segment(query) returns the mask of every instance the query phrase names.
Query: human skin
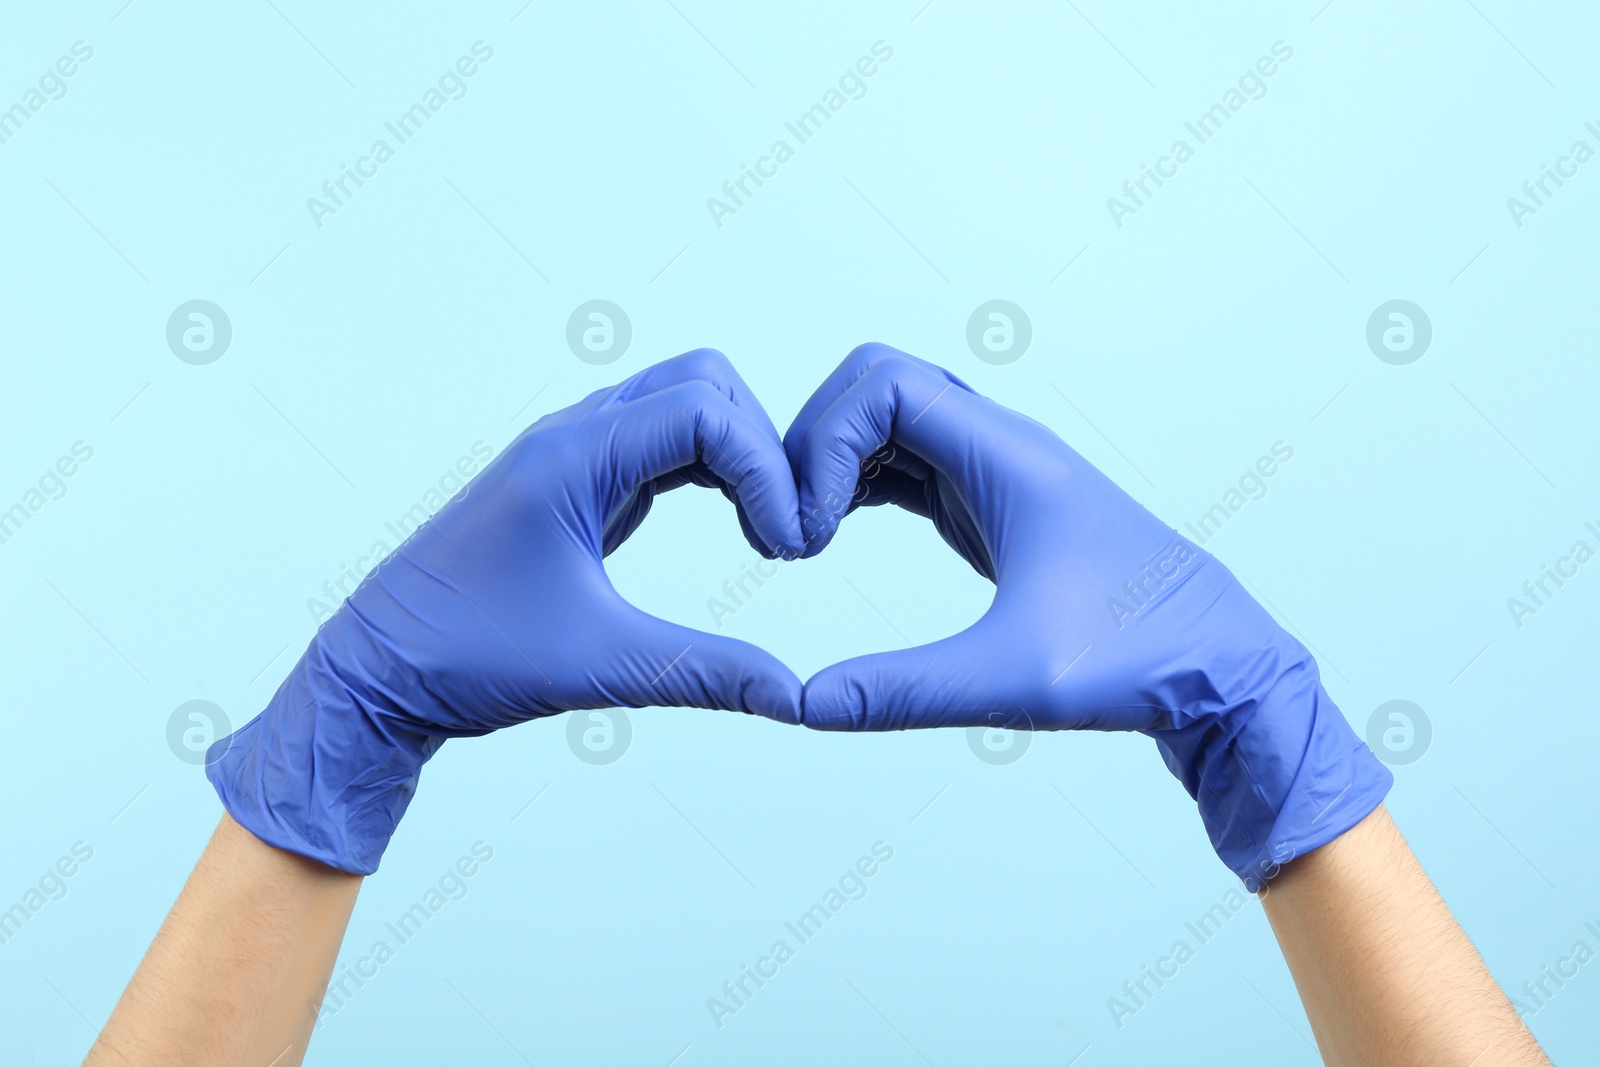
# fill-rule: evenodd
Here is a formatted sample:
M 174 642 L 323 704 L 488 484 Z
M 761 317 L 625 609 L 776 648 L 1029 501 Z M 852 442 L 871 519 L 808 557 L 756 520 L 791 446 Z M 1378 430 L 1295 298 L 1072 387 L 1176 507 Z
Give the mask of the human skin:
M 1547 1063 L 1381 806 L 1367 805 L 1296 858 L 1273 870 L 1264 904 L 1328 1062 L 1341 1065 L 1414 1064 L 1486 1067 Z M 294 1064 L 301 1059 L 360 885 L 359 878 L 264 843 L 226 815 L 86 1062 L 93 1064 Z M 1024 494 L 1023 519 L 1047 511 L 1072 487 L 1061 463 L 1041 461 L 1028 468 L 1007 444 L 1045 442 L 1043 427 L 1028 423 L 1025 437 L 1002 433 L 983 446 L 992 479 L 975 479 L 969 499 Z M 936 378 L 910 419 L 936 445 L 968 432 L 975 422 L 962 416 L 960 392 L 934 407 L 952 386 Z M 862 476 L 897 484 L 902 505 L 927 514 L 927 461 Z M 959 525 L 947 522 L 940 532 L 978 555 L 975 565 L 993 578 L 997 569 L 980 534 L 963 539 Z M 903 390 L 912 390 L 930 371 L 896 352 L 883 361 Z M 978 688 L 1002 686 L 1017 675 L 996 655 L 970 673 Z M 437 640 L 422 647 L 434 654 L 427 680 L 462 670 L 461 653 L 440 656 Z M 1240 626 L 1219 626 L 1213 637 L 1227 651 L 1252 639 Z M 936 691 L 898 704 L 915 721 L 937 697 Z M 719 355 L 689 354 L 686 363 L 728 374 Z M 545 661 L 558 637 L 531 638 L 527 651 Z M 1063 615 L 1059 603 L 1050 600 L 1030 621 L 1050 624 Z M 854 454 L 841 469 L 846 497 L 858 478 Z M 865 720 L 882 719 L 881 696 L 859 708 Z M 481 547 L 484 538 L 463 525 L 462 548 Z M 489 572 L 496 580 L 520 558 L 514 551 Z M 1113 508 L 1084 507 L 1101 524 L 1116 518 Z M 1020 468 L 1020 486 L 995 485 Z M 806 687 L 808 710 L 814 711 L 815 678 Z M 884 354 L 863 348 L 863 368 Z M 824 429 L 820 443 L 831 446 L 840 433 Z M 926 683 L 925 671 L 913 662 L 913 679 Z M 869 457 L 884 442 L 881 437 L 862 450 Z M 292 783 L 305 764 L 289 763 Z M 775 433 L 767 457 L 778 463 Z M 358 759 L 355 772 L 369 770 L 371 761 Z M 1034 638 L 1048 628 L 1026 627 Z
M 316 1017 L 314 1007 L 323 995 L 363 879 L 265 844 L 225 814 L 85 1062 L 88 1067 L 122 1067 L 149 1064 L 176 1065 L 253 1064 L 287 1067 L 302 1062 Z
M 1340 1067 L 1529 1067 L 1549 1064 L 1382 807 L 1326 846 L 1287 863 L 1262 896 L 1262 903 L 1295 980 L 1326 1063 Z M 203 1065 L 249 1063 L 286 1067 L 302 1062 L 322 996 L 362 880 L 264 844 L 225 816 L 86 1061 L 87 1067 L 139 1064 Z
M 834 731 L 1009 725 L 1022 712 L 1032 728 L 1140 730 L 1156 740 L 1168 765 L 1195 798 L 1219 856 L 1252 888 L 1269 878 L 1268 912 L 1328 1062 L 1341 1065 L 1416 1064 L 1483 1067 L 1547 1062 L 1380 805 L 1392 779 L 1322 689 L 1314 659 L 1246 593 L 1221 564 L 1185 541 L 1043 425 L 984 397 L 945 369 L 880 343 L 855 349 L 814 393 L 784 439 L 799 485 L 802 514 L 843 499 L 850 505 L 825 511 L 808 534 L 807 557 L 823 551 L 852 506 L 894 505 L 930 519 L 943 540 L 997 587 L 991 610 L 966 630 L 926 646 L 864 656 L 830 666 L 805 683 L 805 725 Z M 1132 603 L 1107 597 L 1122 576 L 1142 573 L 1141 590 L 1126 582 Z M 1186 553 L 1196 561 L 1185 579 L 1178 567 Z
M 1286 864 L 1260 899 L 1292 973 L 1325 1062 L 1336 1066 L 1529 1067 L 1550 1063 L 1496 983 L 1382 805 L 1362 822 L 1330 843 Z

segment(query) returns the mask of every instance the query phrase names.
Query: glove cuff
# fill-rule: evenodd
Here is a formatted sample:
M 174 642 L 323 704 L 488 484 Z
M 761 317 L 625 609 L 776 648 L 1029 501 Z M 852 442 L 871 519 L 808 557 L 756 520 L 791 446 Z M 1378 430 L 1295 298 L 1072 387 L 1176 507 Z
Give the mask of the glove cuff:
M 207 754 L 206 774 L 233 819 L 265 843 L 353 874 L 372 875 L 415 790 L 421 767 L 443 741 L 405 729 L 400 718 L 343 683 L 329 664 L 321 633 L 261 713 L 230 736 L 216 741 Z
M 1355 734 L 1321 684 L 1315 661 L 1292 641 L 1266 649 L 1245 673 L 1267 681 L 1248 688 L 1255 695 L 1231 701 L 1215 712 L 1198 716 L 1179 729 L 1154 732 L 1169 767 L 1193 796 L 1216 853 L 1252 892 L 1258 892 L 1291 860 L 1332 841 L 1356 825 L 1380 804 L 1393 783 L 1393 775 Z
M 1231 743 L 1205 767 L 1197 800 L 1217 853 L 1253 893 L 1261 890 L 1287 862 L 1334 840 L 1365 819 L 1382 801 L 1394 782 L 1392 773 L 1357 736 L 1321 684 L 1315 662 L 1308 657 L 1283 674 L 1259 700 L 1233 711 L 1240 728 Z

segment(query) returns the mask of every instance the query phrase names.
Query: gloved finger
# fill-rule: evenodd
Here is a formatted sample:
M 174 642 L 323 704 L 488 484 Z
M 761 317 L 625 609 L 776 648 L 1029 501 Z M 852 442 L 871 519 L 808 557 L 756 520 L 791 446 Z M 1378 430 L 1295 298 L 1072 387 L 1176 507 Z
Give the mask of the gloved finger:
M 944 369 L 882 343 L 870 342 L 856 347 L 810 396 L 785 433 L 784 446 L 797 479 L 801 476 L 802 444 L 816 421 L 840 396 L 877 363 L 887 358 L 907 360 L 943 377 L 947 381 L 964 390 L 973 391 L 964 382 Z
M 760 554 L 769 559 L 776 558 L 777 553 L 767 547 L 749 518 L 735 488 L 719 477 L 705 463 L 698 463 L 684 469 L 683 481 L 677 481 L 677 474 L 671 475 L 657 481 L 658 492 L 664 492 L 683 484 L 691 484 L 719 490 L 734 506 L 741 531 L 749 545 Z
M 777 438 L 711 383 L 697 379 L 669 386 L 612 409 L 611 441 L 618 493 L 630 494 L 638 487 L 684 467 L 701 463 L 732 489 L 760 544 L 773 553 L 794 555 L 802 544 L 795 484 Z M 606 500 L 608 513 L 623 501 Z
M 993 404 L 924 362 L 893 354 L 877 360 L 816 417 L 802 440 L 787 443 L 785 451 L 800 453 L 800 515 L 807 541 L 805 556 L 817 555 L 831 539 L 856 490 L 864 463 L 887 443 L 909 451 L 965 491 L 981 485 L 980 468 L 993 466 L 977 439 L 991 419 Z
M 802 701 L 802 724 L 818 730 L 875 731 L 944 726 L 1033 727 L 1032 715 L 1017 698 L 1002 666 L 1003 659 L 977 627 L 946 639 L 910 649 L 863 656 L 829 666 L 805 682 Z
M 705 381 L 715 386 L 775 441 L 780 440 L 775 426 L 761 403 L 728 358 L 720 351 L 710 348 L 699 348 L 660 362 L 642 370 L 616 387 L 614 398 L 617 402 L 626 402 L 688 381 Z
M 885 467 L 870 475 L 863 474 L 850 508 L 896 505 L 925 518 L 929 517 L 929 511 L 927 483 L 901 471 Z
M 777 553 L 767 547 L 749 518 L 735 488 L 719 477 L 705 463 L 698 463 L 655 481 L 657 495 L 683 485 L 690 484 L 719 490 L 734 506 L 741 531 L 747 542 L 753 549 L 768 559 L 777 558 Z
M 936 475 L 934 468 L 924 460 L 905 449 L 888 445 L 866 461 L 869 472 L 877 468 L 882 467 L 901 472 L 921 482 L 932 480 Z
M 688 381 L 705 381 L 716 387 L 775 441 L 780 441 L 775 425 L 751 389 L 724 354 L 712 348 L 700 348 L 660 362 L 639 372 L 613 389 L 610 402 L 621 403 Z M 777 555 L 755 530 L 734 488 L 718 477 L 703 463 L 657 480 L 652 497 L 689 483 L 719 489 L 735 506 L 741 531 L 752 548 L 767 558 Z M 642 512 L 634 517 L 633 527 L 608 533 L 608 540 L 620 544 L 644 516 Z
M 921 517 L 930 518 L 932 502 L 937 495 L 933 485 L 938 473 L 925 461 L 902 448 L 887 445 L 864 461 L 852 508 L 890 504 L 899 506 Z
M 617 629 L 616 660 L 593 674 L 600 687 L 597 706 L 683 706 L 746 712 L 790 724 L 799 723 L 802 685 L 797 675 L 778 659 L 756 645 L 666 622 L 630 606 L 631 618 Z
M 717 490 L 734 505 L 739 526 L 748 544 L 767 559 L 776 558 L 776 553 L 767 548 L 749 520 L 735 490 L 702 463 L 696 463 L 663 476 L 639 488 L 608 524 L 605 531 L 603 553 L 608 556 L 624 543 L 645 519 L 656 497 L 679 487 L 690 485 Z
M 891 504 L 900 506 L 924 518 L 930 517 L 930 494 L 927 480 L 932 474 L 931 468 L 902 450 L 897 453 L 894 448 L 886 448 L 863 462 L 856 491 L 844 509 L 841 519 L 861 507 L 873 507 Z M 801 533 L 811 536 L 809 525 L 802 514 Z

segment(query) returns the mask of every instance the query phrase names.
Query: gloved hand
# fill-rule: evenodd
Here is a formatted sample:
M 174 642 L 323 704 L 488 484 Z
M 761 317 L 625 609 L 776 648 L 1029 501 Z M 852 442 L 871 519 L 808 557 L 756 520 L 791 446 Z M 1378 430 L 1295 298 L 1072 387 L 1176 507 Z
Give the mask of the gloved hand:
M 1169 768 L 1194 798 L 1217 854 L 1254 890 L 1281 864 L 1343 834 L 1378 806 L 1393 777 L 1353 732 L 1322 687 L 1313 657 L 1257 604 L 1225 566 L 1152 515 L 1044 426 L 981 396 L 940 368 L 880 344 L 858 347 L 812 396 L 785 436 L 786 451 L 800 481 L 800 506 L 809 557 L 826 547 L 842 517 L 856 506 L 893 503 L 930 518 L 945 541 L 998 587 L 990 610 L 968 630 L 920 648 L 855 658 L 824 669 L 804 686 L 803 722 L 821 730 L 876 730 L 952 726 L 1140 731 L 1155 739 Z
M 207 774 L 234 819 L 265 842 L 356 874 L 373 872 L 415 789 L 421 767 L 447 738 L 475 736 L 538 717 L 575 709 L 677 705 L 737 710 L 797 723 L 800 680 L 773 656 L 748 644 L 667 623 L 628 604 L 610 584 L 601 562 L 642 522 L 655 495 L 687 483 L 719 488 L 736 503 L 746 536 L 767 557 L 796 554 L 802 544 L 795 487 L 776 430 L 754 396 L 722 354 L 702 349 L 664 362 L 534 423 L 369 575 L 320 631 L 262 713 L 209 752 Z

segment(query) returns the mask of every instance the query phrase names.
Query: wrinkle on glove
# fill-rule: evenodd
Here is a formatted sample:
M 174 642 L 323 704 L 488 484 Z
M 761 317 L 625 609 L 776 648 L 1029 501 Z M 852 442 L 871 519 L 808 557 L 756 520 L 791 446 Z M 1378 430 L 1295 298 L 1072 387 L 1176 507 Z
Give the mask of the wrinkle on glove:
M 422 766 L 448 738 L 478 736 L 525 721 L 577 709 L 679 705 L 740 711 L 791 723 L 799 721 L 801 681 L 775 657 L 752 645 L 665 622 L 629 605 L 612 587 L 601 560 L 639 526 L 657 495 L 687 483 L 719 489 L 735 503 L 739 522 L 753 548 L 768 558 L 796 555 L 802 545 L 795 485 L 775 427 L 721 353 L 699 349 L 648 369 L 532 425 L 376 568 L 323 626 L 262 713 L 209 751 L 206 772 L 232 817 L 264 842 L 352 873 L 372 874 L 415 792 Z

